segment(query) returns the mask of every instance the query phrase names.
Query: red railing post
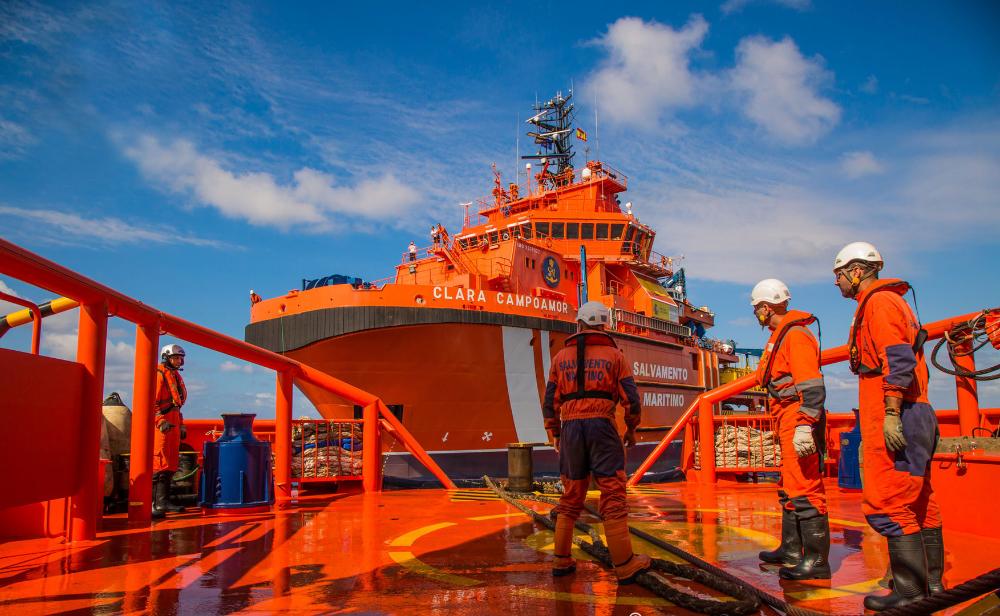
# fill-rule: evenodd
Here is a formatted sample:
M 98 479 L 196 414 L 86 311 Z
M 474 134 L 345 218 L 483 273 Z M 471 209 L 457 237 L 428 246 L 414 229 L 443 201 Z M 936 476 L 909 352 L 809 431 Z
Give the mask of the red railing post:
M 152 471 L 153 441 L 155 425 L 154 412 L 154 404 L 159 336 L 159 322 L 148 324 L 140 324 L 136 326 L 136 336 L 130 450 L 128 518 L 130 522 L 150 522 L 152 509 Z
M 99 485 L 95 479 L 96 471 L 95 466 L 99 464 L 101 427 L 103 420 L 102 408 L 107 328 L 107 305 L 103 300 L 81 305 L 79 323 L 77 360 L 84 368 L 86 377 L 84 382 L 82 406 L 83 411 L 80 421 L 80 446 L 76 466 L 79 487 L 72 498 L 69 537 L 71 541 L 92 540 L 96 537 L 99 500 Z
M 713 403 L 707 396 L 699 399 L 698 416 L 700 467 L 699 479 L 705 483 L 715 483 L 716 479 L 715 433 L 714 428 Z
M 39 306 L 31 302 L 15 296 L 0 292 L 0 299 L 19 305 L 26 307 L 30 313 L 33 324 L 31 350 L 31 354 L 38 355 L 40 351 L 40 341 L 42 322 L 42 316 Z M 0 336 L 2 336 L 6 329 L 0 331 Z
M 364 406 L 363 412 L 362 463 L 363 488 L 365 492 L 372 492 L 381 491 L 382 483 L 380 462 L 381 448 L 379 424 L 379 414 L 376 401 Z
M 973 378 L 956 376 L 955 381 L 960 430 L 960 435 L 971 436 L 973 429 L 980 425 L 980 413 L 978 396 L 977 383 Z M 972 352 L 972 342 L 971 338 L 967 341 L 955 346 L 954 353 L 954 364 L 956 368 L 963 369 L 973 373 L 976 369 L 975 358 Z
M 290 371 L 277 371 L 276 377 L 275 469 L 275 482 L 276 486 L 275 495 L 277 500 L 291 500 L 292 494 L 291 459 L 293 403 L 293 379 Z

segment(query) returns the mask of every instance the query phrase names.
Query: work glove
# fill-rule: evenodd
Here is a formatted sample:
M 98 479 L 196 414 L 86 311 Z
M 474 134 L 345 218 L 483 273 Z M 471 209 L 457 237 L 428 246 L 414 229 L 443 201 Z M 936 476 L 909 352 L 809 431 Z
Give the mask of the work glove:
M 794 449 L 799 457 L 805 457 L 814 453 L 817 451 L 812 429 L 809 425 L 796 426 L 792 442 Z
M 891 451 L 901 451 L 906 447 L 907 443 L 903 433 L 901 417 L 897 415 L 886 413 L 883 425 L 883 433 L 887 449 Z
M 633 447 L 636 443 L 636 437 L 634 428 L 628 428 L 625 433 L 624 438 L 624 443 L 626 447 Z
M 161 433 L 165 434 L 174 428 L 174 424 L 173 424 L 168 421 L 162 421 L 156 426 Z
M 187 438 L 187 430 L 186 426 L 182 425 L 181 426 L 180 431 L 180 435 L 182 440 Z

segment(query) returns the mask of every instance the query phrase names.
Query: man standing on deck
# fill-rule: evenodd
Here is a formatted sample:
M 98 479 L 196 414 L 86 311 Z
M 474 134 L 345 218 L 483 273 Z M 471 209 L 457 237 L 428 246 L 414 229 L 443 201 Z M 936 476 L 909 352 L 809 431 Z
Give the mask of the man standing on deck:
M 844 247 L 836 257 L 834 266 L 835 282 L 844 297 L 858 301 L 849 336 L 850 368 L 859 378 L 859 405 L 864 461 L 863 511 L 871 527 L 887 538 L 894 590 L 888 595 L 865 597 L 865 608 L 879 611 L 918 601 L 927 594 L 941 591 L 944 556 L 940 514 L 930 482 L 931 459 L 939 436 L 937 418 L 927 398 L 928 373 L 922 347 L 926 335 L 903 296 L 910 288 L 908 283 L 895 279 L 877 279 L 884 262 L 877 249 L 867 242 L 854 242 Z
M 409 261 L 416 261 L 417 255 L 417 248 L 414 242 L 412 241 L 408 245 Z
M 156 414 L 155 421 L 153 460 L 153 518 L 158 519 L 165 517 L 166 513 L 183 511 L 183 507 L 171 505 L 168 499 L 171 480 L 178 467 L 180 442 L 187 435 L 180 410 L 186 400 L 186 389 L 180 372 L 184 364 L 185 352 L 181 346 L 176 344 L 168 344 L 161 349 L 161 363 L 157 367 L 156 391 L 154 409 Z
M 560 471 L 564 492 L 557 507 L 553 576 L 563 576 L 573 573 L 577 567 L 571 555 L 574 524 L 582 511 L 592 474 L 600 492 L 599 511 L 603 519 L 606 541 L 619 584 L 631 584 L 638 574 L 650 567 L 650 556 L 633 553 L 627 524 L 628 508 L 626 493 L 625 451 L 614 421 L 615 411 L 620 400 L 626 402 L 624 445 L 630 447 L 635 444 L 635 430 L 641 420 L 641 404 L 631 369 L 610 335 L 603 331 L 609 320 L 609 309 L 601 303 L 590 301 L 581 306 L 577 314 L 579 332 L 567 339 L 565 347 L 553 359 L 545 394 L 543 412 L 546 429 L 551 433 L 555 449 L 559 453 Z
M 793 580 L 828 579 L 832 576 L 829 561 L 830 535 L 826 499 L 821 470 L 821 447 L 817 446 L 825 431 L 825 384 L 820 368 L 820 347 L 808 326 L 817 320 L 812 314 L 788 309 L 790 293 L 785 283 L 775 279 L 764 279 L 752 289 L 751 300 L 755 317 L 772 332 L 759 364 L 757 372 L 758 383 L 767 390 L 782 454 L 780 488 L 778 494 L 782 510 L 781 544 L 774 551 L 761 551 L 758 557 L 766 563 L 792 565 L 779 571 L 780 578 Z

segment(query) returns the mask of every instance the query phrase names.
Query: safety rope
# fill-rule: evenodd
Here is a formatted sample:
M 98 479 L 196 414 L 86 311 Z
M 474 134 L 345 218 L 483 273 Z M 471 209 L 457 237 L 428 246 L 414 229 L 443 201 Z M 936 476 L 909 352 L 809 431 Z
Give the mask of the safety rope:
M 946 333 L 944 337 L 937 343 L 932 352 L 931 359 L 932 364 L 941 371 L 954 376 L 969 378 L 978 381 L 987 381 L 1000 379 L 1000 364 L 976 370 L 969 370 L 957 365 L 956 358 L 972 355 L 993 341 L 991 335 L 996 336 L 995 332 L 991 330 L 987 322 L 991 312 L 995 313 L 995 309 L 986 309 L 965 323 Z M 949 358 L 953 367 L 949 368 L 942 365 L 937 358 L 939 352 L 946 342 Z M 970 347 L 964 351 L 956 351 L 957 347 L 966 343 Z
M 997 568 L 952 588 L 936 593 L 913 603 L 879 612 L 882 616 L 913 616 L 931 613 L 951 607 L 986 594 L 1000 590 L 1000 568 Z
M 734 601 L 723 601 L 703 598 L 680 590 L 667 583 L 665 579 L 646 570 L 636 576 L 637 583 L 664 598 L 673 604 L 691 611 L 716 616 L 740 616 L 757 612 L 760 603 L 746 585 L 722 579 L 698 568 L 653 558 L 651 570 L 659 573 L 687 579 L 732 597 Z M 510 493 L 487 476 L 483 478 L 487 486 L 502 499 L 551 530 L 555 530 L 555 523 L 551 517 L 543 515 L 523 504 L 519 500 L 532 500 L 552 505 L 553 500 L 531 493 Z M 590 543 L 577 536 L 573 538 L 574 543 L 585 552 L 609 568 L 613 567 L 610 554 L 594 527 L 577 520 L 574 526 L 587 533 L 591 539 Z

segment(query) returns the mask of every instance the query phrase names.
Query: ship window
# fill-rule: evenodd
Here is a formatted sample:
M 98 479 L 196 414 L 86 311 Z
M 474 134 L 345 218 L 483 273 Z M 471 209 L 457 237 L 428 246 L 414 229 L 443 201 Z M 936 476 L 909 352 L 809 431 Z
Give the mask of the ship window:
M 402 423 L 403 421 L 403 414 L 404 406 L 400 404 L 388 404 L 387 406 L 390 412 Z
M 536 265 L 536 263 L 534 259 L 531 259 L 531 268 L 534 269 L 535 269 Z
M 596 240 L 608 240 L 608 224 L 597 224 L 596 227 Z
M 561 222 L 556 222 L 551 225 L 552 237 L 554 239 L 563 239 L 564 235 L 564 230 L 565 224 Z
M 514 238 L 519 238 L 520 236 L 520 226 L 515 226 L 513 227 L 512 228 L 512 234 Z
M 527 257 L 525 257 L 525 266 L 526 268 L 530 267 L 530 259 Z
M 530 223 L 525 223 L 522 225 L 523 233 L 523 237 L 526 239 L 532 239 L 532 229 Z
M 566 223 L 566 239 L 579 239 L 579 225 L 576 223 Z
M 549 237 L 549 222 L 542 223 L 538 222 L 540 223 L 535 223 L 535 228 L 536 236 L 540 239 Z
M 621 240 L 623 235 L 625 224 L 611 224 L 611 240 Z
M 497 231 L 493 231 L 488 234 L 490 244 L 497 244 L 499 243 L 498 238 L 498 233 Z
M 594 223 L 582 223 L 581 226 L 581 231 L 580 238 L 586 240 L 590 240 L 594 238 Z
M 464 250 L 468 247 L 468 244 L 466 239 L 459 239 L 458 242 L 460 248 Z
M 635 228 L 630 225 L 628 228 L 625 238 L 626 241 L 632 241 L 635 232 Z

